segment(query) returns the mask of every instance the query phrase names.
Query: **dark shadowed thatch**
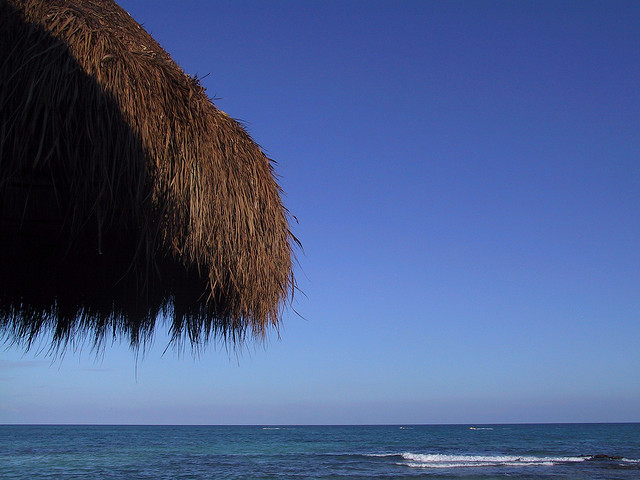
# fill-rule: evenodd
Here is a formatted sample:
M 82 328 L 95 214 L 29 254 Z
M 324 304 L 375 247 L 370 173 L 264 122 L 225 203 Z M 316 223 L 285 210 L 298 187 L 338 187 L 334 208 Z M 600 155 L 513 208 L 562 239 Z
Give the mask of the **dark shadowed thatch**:
M 198 81 L 186 75 L 141 26 L 111 0 L 0 0 L 0 333 L 9 341 L 28 346 L 38 337 L 52 335 L 55 347 L 88 335 L 97 345 L 107 338 L 126 337 L 134 347 L 150 337 L 159 318 L 166 318 L 173 340 L 189 340 L 195 347 L 214 337 L 238 342 L 249 333 L 261 338 L 269 327 L 277 327 L 284 303 L 293 290 L 291 233 L 270 162 L 241 126 L 211 103 Z

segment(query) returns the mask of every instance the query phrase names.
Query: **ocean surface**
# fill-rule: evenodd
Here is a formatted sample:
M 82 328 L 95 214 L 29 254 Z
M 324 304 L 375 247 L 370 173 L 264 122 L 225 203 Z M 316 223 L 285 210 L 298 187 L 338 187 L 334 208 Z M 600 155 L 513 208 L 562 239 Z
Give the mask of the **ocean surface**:
M 21 479 L 305 479 L 409 479 L 430 478 L 475 479 L 513 478 L 520 479 L 640 479 L 640 424 L 542 424 L 532 425 L 292 426 L 0 426 L 0 478 L 4 480 Z

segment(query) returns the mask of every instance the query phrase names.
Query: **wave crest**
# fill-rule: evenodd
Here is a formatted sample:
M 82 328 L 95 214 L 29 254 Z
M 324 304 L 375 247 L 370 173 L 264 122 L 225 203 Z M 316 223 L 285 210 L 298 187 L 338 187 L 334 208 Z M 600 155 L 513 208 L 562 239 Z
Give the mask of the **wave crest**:
M 449 468 L 472 467 L 509 466 L 552 466 L 558 463 L 568 463 L 585 461 L 586 457 L 547 457 L 525 456 L 493 455 L 456 455 L 434 454 L 419 454 L 406 452 L 400 455 L 402 459 L 407 461 L 401 464 L 411 467 L 426 468 Z
M 594 460 L 601 460 L 605 457 L 617 463 L 619 467 L 629 467 L 634 468 L 640 466 L 640 459 L 632 459 L 621 457 L 614 457 L 603 455 L 557 456 L 540 456 L 490 455 L 464 455 L 442 454 L 425 454 L 407 452 L 403 453 L 391 453 L 365 454 L 369 457 L 396 457 L 398 461 L 397 465 L 401 465 L 416 468 L 457 468 L 464 467 L 468 468 L 475 467 L 513 467 L 550 466 L 561 464 L 577 463 Z

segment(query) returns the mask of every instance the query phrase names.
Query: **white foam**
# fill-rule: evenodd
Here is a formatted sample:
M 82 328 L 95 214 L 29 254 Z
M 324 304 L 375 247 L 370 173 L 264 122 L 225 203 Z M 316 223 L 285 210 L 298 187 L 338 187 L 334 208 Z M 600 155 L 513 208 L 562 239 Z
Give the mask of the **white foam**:
M 580 462 L 585 461 L 585 457 L 546 457 L 524 456 L 494 455 L 455 455 L 433 454 L 419 454 L 406 452 L 400 455 L 407 462 L 402 464 L 410 467 L 427 468 L 449 468 L 472 467 L 497 466 L 551 466 L 557 463 L 561 463 Z
M 367 454 L 367 456 L 374 457 L 401 457 L 404 461 L 396 464 L 416 468 L 446 468 L 507 466 L 511 467 L 540 466 L 551 466 L 564 463 L 577 463 L 592 460 L 592 456 L 576 456 L 548 457 L 502 455 L 457 455 L 435 454 L 423 454 L 407 452 L 403 453 L 391 453 Z M 617 460 L 618 462 L 635 464 L 640 463 L 640 459 L 621 458 Z

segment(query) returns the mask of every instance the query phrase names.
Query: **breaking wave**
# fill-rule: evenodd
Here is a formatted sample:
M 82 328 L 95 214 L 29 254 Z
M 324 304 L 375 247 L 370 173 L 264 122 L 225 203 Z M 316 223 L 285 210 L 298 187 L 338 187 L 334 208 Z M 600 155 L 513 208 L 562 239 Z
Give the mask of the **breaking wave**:
M 510 456 L 490 455 L 486 456 L 466 455 L 417 454 L 409 453 L 404 453 L 400 456 L 406 461 L 405 465 L 412 467 L 433 468 L 481 467 L 486 466 L 551 466 L 557 463 L 582 462 L 586 458 L 576 457 L 546 457 L 524 456 Z
M 502 466 L 509 467 L 553 466 L 559 464 L 565 464 L 576 463 L 594 460 L 596 456 L 574 456 L 552 457 L 496 455 L 457 455 L 435 454 L 422 454 L 405 452 L 400 454 L 386 454 L 372 455 L 370 456 L 398 457 L 402 460 L 397 464 L 415 468 L 461 468 L 484 467 L 498 467 Z M 622 463 L 637 464 L 640 460 L 634 459 L 618 458 L 620 459 L 614 459 Z

